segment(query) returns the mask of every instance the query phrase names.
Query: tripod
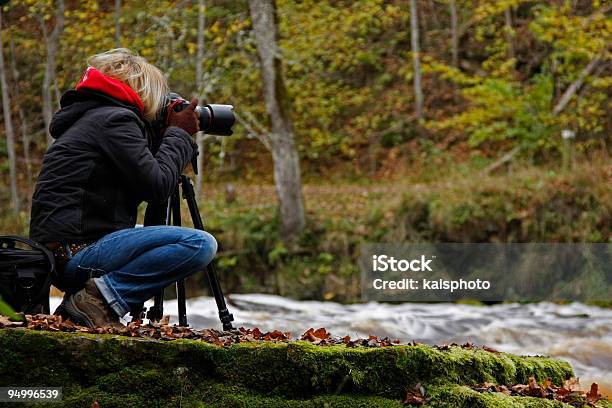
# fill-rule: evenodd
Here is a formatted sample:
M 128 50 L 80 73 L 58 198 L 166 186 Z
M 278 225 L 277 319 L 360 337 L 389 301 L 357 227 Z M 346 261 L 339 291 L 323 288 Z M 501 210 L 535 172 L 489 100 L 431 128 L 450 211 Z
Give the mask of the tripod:
M 227 308 L 226 302 L 217 276 L 214 258 L 206 267 L 206 272 L 213 295 L 217 305 L 219 318 L 225 331 L 233 330 L 233 316 Z M 185 175 L 181 175 L 179 182 L 182 189 L 182 198 L 186 200 L 192 220 L 195 229 L 204 230 L 203 222 L 197 204 L 194 189 L 190 179 Z M 181 226 L 181 214 L 179 184 L 169 199 L 166 214 L 166 225 Z M 176 282 L 176 288 L 178 308 L 178 317 L 180 326 L 188 326 L 186 312 L 185 283 L 184 278 Z M 163 315 L 163 291 L 154 297 L 154 305 L 147 312 L 146 317 L 151 321 L 159 321 Z

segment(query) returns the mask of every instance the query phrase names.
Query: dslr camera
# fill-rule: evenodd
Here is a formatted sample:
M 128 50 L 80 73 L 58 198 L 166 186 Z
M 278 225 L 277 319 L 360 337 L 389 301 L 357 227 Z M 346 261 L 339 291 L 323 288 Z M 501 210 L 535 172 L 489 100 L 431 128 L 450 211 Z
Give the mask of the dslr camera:
M 229 136 L 233 134 L 232 128 L 235 122 L 235 117 L 232 105 L 214 104 L 209 104 L 205 105 L 198 105 L 195 110 L 199 117 L 199 130 L 210 135 L 223 136 Z M 189 102 L 176 93 L 171 92 L 165 95 L 158 117 L 158 121 L 165 125 L 168 121 L 169 116 L 172 111 L 178 112 L 184 110 L 189 106 Z

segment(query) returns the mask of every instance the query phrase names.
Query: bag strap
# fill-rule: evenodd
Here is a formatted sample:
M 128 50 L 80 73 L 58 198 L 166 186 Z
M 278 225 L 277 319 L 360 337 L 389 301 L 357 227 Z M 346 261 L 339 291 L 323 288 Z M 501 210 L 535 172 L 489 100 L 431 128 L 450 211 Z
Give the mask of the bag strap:
M 21 311 L 23 312 L 36 301 L 42 301 L 48 305 L 48 289 L 52 281 L 52 278 L 57 276 L 54 254 L 45 246 L 31 239 L 13 235 L 8 235 L 6 236 L 0 236 L 0 248 L 4 247 L 12 249 L 15 249 L 15 243 L 19 242 L 41 252 L 46 259 L 50 267 L 50 273 L 48 273 L 42 286 L 37 293 L 31 293 L 30 288 L 23 287 L 26 298 Z M 30 270 L 19 275 L 17 280 L 24 278 L 33 278 L 30 276 L 31 272 Z M 46 302 L 44 302 L 43 297 L 47 298 Z
M 0 248 L 4 244 L 10 248 L 15 248 L 15 242 L 19 242 L 29 246 L 42 252 L 47 259 L 51 268 L 50 275 L 56 275 L 57 271 L 56 272 L 55 259 L 53 253 L 45 246 L 31 239 L 18 236 L 14 235 L 8 235 L 4 236 L 0 236 Z

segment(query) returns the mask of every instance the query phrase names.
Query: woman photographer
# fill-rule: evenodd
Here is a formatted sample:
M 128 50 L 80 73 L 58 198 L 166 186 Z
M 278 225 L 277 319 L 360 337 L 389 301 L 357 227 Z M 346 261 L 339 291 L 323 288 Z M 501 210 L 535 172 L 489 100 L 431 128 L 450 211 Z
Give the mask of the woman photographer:
M 142 58 L 125 49 L 116 49 L 90 57 L 88 68 L 74 90 L 67 91 L 61 98 L 61 109 L 53 116 L 50 131 L 55 141 L 46 153 L 33 197 L 30 231 L 30 237 L 53 250 L 58 264 L 59 278 L 56 285 L 67 292 L 55 313 L 87 326 L 121 325 L 118 319 L 173 283 L 203 269 L 213 259 L 218 244 L 210 234 L 195 229 L 167 226 L 150 226 L 135 229 L 138 205 L 143 201 L 160 209 L 174 190 L 181 174 L 194 153 L 193 135 L 198 131 L 197 100 L 193 99 L 187 109 L 166 115 L 163 103 L 168 87 L 162 72 Z M 152 131 L 151 123 L 161 117 L 167 127 L 156 133 Z

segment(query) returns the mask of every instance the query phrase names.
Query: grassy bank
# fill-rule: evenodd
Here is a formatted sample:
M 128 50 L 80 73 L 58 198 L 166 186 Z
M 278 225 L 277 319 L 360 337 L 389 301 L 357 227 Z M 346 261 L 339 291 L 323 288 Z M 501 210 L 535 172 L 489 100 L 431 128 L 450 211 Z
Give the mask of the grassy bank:
M 0 329 L 0 347 L 5 351 L 0 356 L 0 384 L 63 386 L 63 407 L 89 406 L 96 399 L 102 407 L 178 406 L 191 407 L 274 407 L 280 406 L 343 407 L 400 407 L 407 391 L 419 383 L 424 387 L 429 407 L 538 407 L 571 407 L 562 403 L 539 398 L 512 397 L 497 393 L 479 393 L 466 386 L 488 382 L 499 384 L 527 383 L 530 376 L 541 382 L 548 378 L 557 386 L 573 375 L 571 367 L 565 362 L 542 357 L 520 357 L 508 354 L 456 347 L 444 351 L 421 345 L 374 348 L 348 348 L 344 346 L 316 346 L 302 342 L 282 343 L 244 343 L 223 347 L 192 340 L 178 340 L 167 342 L 137 339 L 112 335 L 39 332 L 21 329 Z

